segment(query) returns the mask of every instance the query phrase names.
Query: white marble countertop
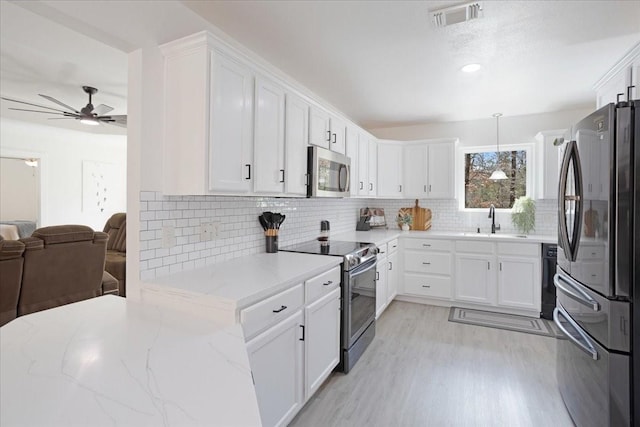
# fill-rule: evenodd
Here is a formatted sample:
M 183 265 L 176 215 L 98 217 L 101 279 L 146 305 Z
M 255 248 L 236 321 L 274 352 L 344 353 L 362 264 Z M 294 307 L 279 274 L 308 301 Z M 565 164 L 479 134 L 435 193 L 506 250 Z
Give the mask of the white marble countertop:
M 503 242 L 503 241 L 527 243 L 557 243 L 557 236 L 553 235 L 528 235 L 525 237 L 519 237 L 515 234 L 503 233 L 498 232 L 494 234 L 466 232 L 444 231 L 436 231 L 432 230 L 424 231 L 402 231 L 398 229 L 373 229 L 369 231 L 353 231 L 332 235 L 332 239 L 339 240 L 367 242 L 371 242 L 379 245 L 387 242 L 395 238 L 429 238 L 444 239 L 467 240 L 481 240 Z
M 227 326 L 126 300 L 115 296 L 104 296 L 19 317 L 0 328 L 0 423 L 3 427 L 16 426 L 221 426 L 260 426 L 260 417 L 242 330 L 239 325 Z
M 178 273 L 150 280 L 146 282 L 156 288 L 165 287 L 195 297 L 211 297 L 220 303 L 226 303 L 230 308 L 241 309 L 255 303 L 336 266 L 342 262 L 342 258 L 338 257 L 282 252 L 276 253 L 262 253 L 234 259 L 202 268 Z

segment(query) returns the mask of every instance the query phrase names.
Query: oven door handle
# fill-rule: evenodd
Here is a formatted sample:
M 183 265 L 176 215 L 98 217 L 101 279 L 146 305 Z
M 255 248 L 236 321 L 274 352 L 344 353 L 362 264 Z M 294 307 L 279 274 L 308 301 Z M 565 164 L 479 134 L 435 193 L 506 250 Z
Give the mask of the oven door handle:
M 377 264 L 377 257 L 370 261 L 366 262 L 368 263 L 362 264 L 353 270 L 348 272 L 349 278 L 352 278 L 356 276 L 364 273 L 374 268 L 376 268 Z M 371 263 L 370 266 L 366 264 Z
M 600 311 L 600 304 L 586 293 L 571 283 L 571 279 L 559 272 L 554 275 L 553 281 L 556 287 L 573 299 L 596 312 Z
M 577 324 L 570 317 L 561 306 L 554 308 L 553 315 L 553 320 L 556 325 L 570 341 L 587 354 L 594 360 L 598 361 L 599 356 L 597 351 L 591 343 L 589 339 Z M 559 319 L 561 317 L 571 325 L 580 336 L 584 342 L 584 343 L 568 331 L 561 323 Z

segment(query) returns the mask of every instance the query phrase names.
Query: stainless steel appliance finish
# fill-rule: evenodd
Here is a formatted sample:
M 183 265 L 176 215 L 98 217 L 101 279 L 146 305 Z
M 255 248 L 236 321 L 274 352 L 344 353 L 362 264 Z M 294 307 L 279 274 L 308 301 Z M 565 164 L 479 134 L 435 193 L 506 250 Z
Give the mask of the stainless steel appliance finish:
M 347 156 L 318 147 L 311 145 L 308 149 L 308 174 L 307 197 L 349 197 L 350 193 L 350 173 L 351 161 Z
M 543 269 L 541 289 L 541 310 L 541 317 L 550 320 L 553 318 L 553 311 L 556 306 L 556 289 L 554 283 L 554 276 L 556 272 L 557 252 L 557 244 L 542 244 L 542 267 Z
M 377 247 L 371 243 L 330 241 L 313 241 L 282 248 L 282 251 L 295 252 L 342 257 L 341 310 L 341 358 L 340 363 L 336 369 L 347 374 L 366 349 L 375 336 L 376 285 Z
M 608 105 L 590 115 L 575 125 L 563 158 L 559 187 L 559 207 L 558 269 L 554 278 L 557 294 L 557 306 L 554 312 L 554 320 L 567 338 L 558 344 L 558 380 L 563 399 L 575 423 L 580 426 L 627 426 L 640 424 L 640 343 L 632 338 L 640 328 L 640 278 L 638 274 L 640 217 L 640 127 L 639 100 Z

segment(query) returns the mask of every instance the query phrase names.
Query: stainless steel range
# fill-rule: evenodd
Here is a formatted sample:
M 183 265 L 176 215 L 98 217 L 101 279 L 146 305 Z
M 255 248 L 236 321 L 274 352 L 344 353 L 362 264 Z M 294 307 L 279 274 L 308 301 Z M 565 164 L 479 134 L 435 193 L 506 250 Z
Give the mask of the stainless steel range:
M 376 284 L 377 247 L 372 243 L 368 243 L 337 241 L 311 241 L 279 249 L 284 251 L 334 256 L 342 256 L 341 311 L 342 315 L 341 324 L 341 358 L 340 363 L 336 369 L 347 374 L 366 349 L 375 336 Z

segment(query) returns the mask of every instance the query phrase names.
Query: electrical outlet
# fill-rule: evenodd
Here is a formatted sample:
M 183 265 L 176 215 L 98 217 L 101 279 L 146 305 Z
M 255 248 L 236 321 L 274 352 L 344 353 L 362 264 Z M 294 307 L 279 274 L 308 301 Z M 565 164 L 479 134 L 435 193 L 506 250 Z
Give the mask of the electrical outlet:
M 218 222 L 212 222 L 211 224 L 210 222 L 211 228 L 211 239 L 214 239 L 218 237 L 219 235 L 221 224 Z
M 214 238 L 218 236 L 220 223 L 216 222 L 206 222 L 200 224 L 200 241 L 210 241 L 214 239 Z
M 162 229 L 162 248 L 171 248 L 175 246 L 176 244 L 175 228 L 172 226 L 163 226 Z

